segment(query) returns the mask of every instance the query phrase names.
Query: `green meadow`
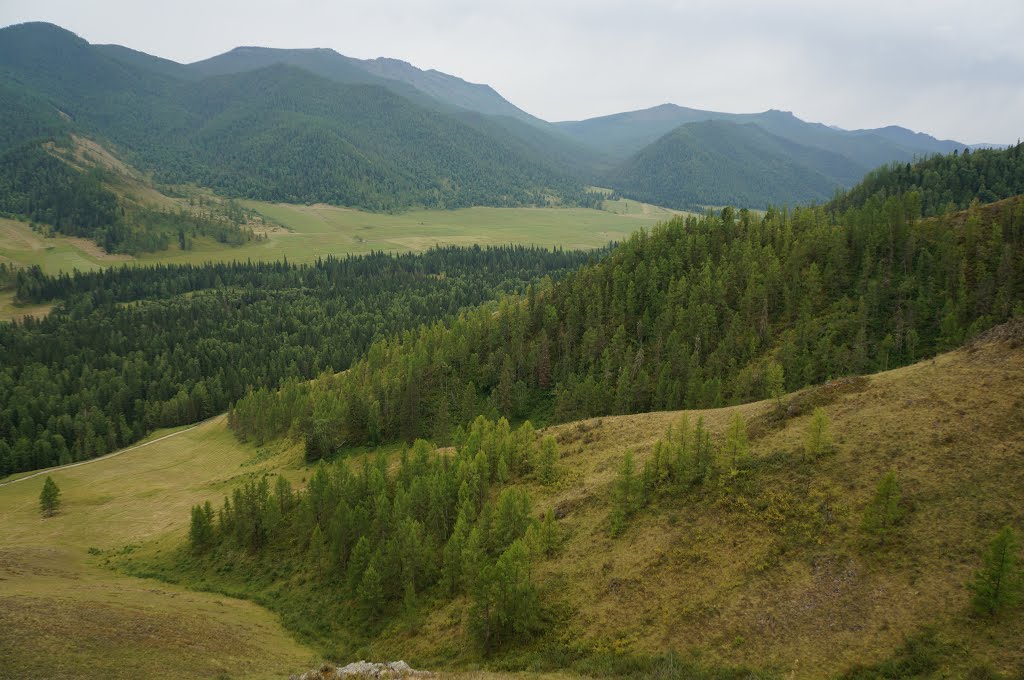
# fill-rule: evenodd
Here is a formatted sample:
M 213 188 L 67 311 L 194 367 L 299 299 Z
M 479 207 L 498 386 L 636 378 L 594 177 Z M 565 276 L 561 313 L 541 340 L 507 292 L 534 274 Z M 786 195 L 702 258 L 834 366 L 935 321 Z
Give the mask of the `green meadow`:
M 46 273 L 94 269 L 123 263 L 200 263 L 210 261 L 250 260 L 271 261 L 287 257 L 292 262 L 310 262 L 327 255 L 359 254 L 374 251 L 401 252 L 425 250 L 435 245 L 502 245 L 510 243 L 572 249 L 590 249 L 625 239 L 630 233 L 670 218 L 676 212 L 635 201 L 622 199 L 606 202 L 603 210 L 576 208 L 469 208 L 449 211 L 417 210 L 397 214 L 375 213 L 321 204 L 309 206 L 251 201 L 243 204 L 257 211 L 267 222 L 259 231 L 268 237 L 234 248 L 201 238 L 195 238 L 193 249 L 184 252 L 173 245 L 169 250 L 133 257 L 107 254 L 89 240 L 59 236 L 43 237 L 21 222 L 0 218 L 0 260 L 27 266 L 40 265 Z

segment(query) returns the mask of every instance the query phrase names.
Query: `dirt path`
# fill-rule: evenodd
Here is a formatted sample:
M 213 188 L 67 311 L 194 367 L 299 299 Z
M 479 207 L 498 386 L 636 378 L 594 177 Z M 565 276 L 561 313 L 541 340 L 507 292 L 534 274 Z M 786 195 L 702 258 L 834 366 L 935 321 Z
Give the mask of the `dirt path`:
M 136 445 L 110 453 L 100 457 L 56 467 L 48 468 L 17 479 L 0 482 L 0 486 L 4 486 L 31 479 L 38 476 L 72 468 L 108 459 L 167 439 L 176 436 L 194 429 L 223 416 L 223 414 L 210 418 L 183 429 L 141 444 Z

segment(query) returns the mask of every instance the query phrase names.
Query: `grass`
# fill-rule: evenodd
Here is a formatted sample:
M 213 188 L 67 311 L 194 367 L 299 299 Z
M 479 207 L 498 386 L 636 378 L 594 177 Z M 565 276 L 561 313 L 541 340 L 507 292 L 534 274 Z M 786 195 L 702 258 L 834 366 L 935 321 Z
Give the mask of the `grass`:
M 88 271 L 130 260 L 127 256 L 111 255 L 104 252 L 94 243 L 85 239 L 61 236 L 47 238 L 31 230 L 26 223 L 8 219 L 0 218 L 0 261 L 12 262 L 26 266 L 39 265 L 49 274 L 75 270 Z
M 0 321 L 20 320 L 27 316 L 33 316 L 38 318 L 43 317 L 52 309 L 53 304 L 49 303 L 30 305 L 16 305 L 14 302 L 14 291 L 0 291 Z
M 0 487 L 0 514 L 3 534 L 0 557 L 0 678 L 52 677 L 56 676 L 110 678 L 169 677 L 191 678 L 230 677 L 280 678 L 316 664 L 316 656 L 285 632 L 272 614 L 252 603 L 120 575 L 100 564 L 111 555 L 134 551 L 139 543 L 164 538 L 178 543 L 183 539 L 183 520 L 192 504 L 220 498 L 226 488 L 266 469 L 292 466 L 290 454 L 283 452 L 257 465 L 245 466 L 255 452 L 236 443 L 220 418 L 178 435 L 117 457 L 50 473 L 62 491 L 62 507 L 56 517 L 41 519 L 37 504 L 43 476 Z
M 380 250 L 392 252 L 423 251 L 435 245 L 502 245 L 511 243 L 575 249 L 598 248 L 612 241 L 621 241 L 638 228 L 650 226 L 669 217 L 670 212 L 650 206 L 648 213 L 618 215 L 607 211 L 576 208 L 470 208 L 448 211 L 418 210 L 395 214 L 373 213 L 327 205 L 308 206 L 245 201 L 244 205 L 257 211 L 269 221 L 284 226 L 286 230 L 271 231 L 269 241 L 248 244 L 222 254 L 240 259 L 275 260 L 285 257 L 294 262 L 308 262 L 329 254 L 357 254 Z M 173 262 L 198 262 L 210 258 L 212 250 L 197 249 L 190 252 L 173 251 L 143 258 Z
M 670 211 L 634 201 L 606 201 L 606 210 L 574 208 L 472 208 L 447 211 L 418 210 L 397 214 L 371 213 L 328 205 L 309 206 L 243 201 L 275 225 L 266 230 L 268 239 L 230 248 L 207 238 L 196 238 L 192 250 L 183 251 L 174 246 L 170 249 L 137 257 L 107 255 L 89 240 L 64 237 L 45 238 L 29 229 L 25 223 L 0 218 L 0 259 L 27 266 L 37 264 L 50 274 L 77 269 L 83 271 L 125 263 L 192 263 L 239 260 L 272 261 L 287 257 L 292 262 L 310 262 L 327 255 L 361 254 L 381 250 L 391 252 L 423 251 L 435 245 L 490 245 L 523 244 L 572 249 L 592 249 L 627 238 L 632 232 L 672 217 Z

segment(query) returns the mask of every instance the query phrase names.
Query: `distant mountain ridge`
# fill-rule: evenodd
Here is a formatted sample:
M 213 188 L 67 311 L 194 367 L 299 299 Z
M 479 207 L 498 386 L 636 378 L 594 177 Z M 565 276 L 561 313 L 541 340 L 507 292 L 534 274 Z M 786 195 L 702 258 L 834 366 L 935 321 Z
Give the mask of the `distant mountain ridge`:
M 801 120 L 788 111 L 771 110 L 750 114 L 720 113 L 665 104 L 653 108 L 555 125 L 577 140 L 616 159 L 616 164 L 605 175 L 605 182 L 629 196 L 674 208 L 695 208 L 704 205 L 733 204 L 758 208 L 797 201 L 826 201 L 837 191 L 851 187 L 874 168 L 895 162 L 906 163 L 970 146 L 893 126 L 877 129 L 851 131 Z M 753 133 L 747 126 L 752 124 L 775 140 Z
M 568 168 L 558 139 L 538 128 L 500 116 L 483 121 L 464 117 L 483 115 L 444 104 L 399 81 L 384 81 L 330 50 L 301 50 L 284 52 L 242 47 L 198 66 L 177 64 L 126 48 L 93 46 L 71 33 L 50 24 L 25 24 L 0 30 L 0 90 L 20 95 L 0 101 L 0 118 L 16 123 L 10 146 L 43 132 L 77 131 L 108 142 L 163 183 L 199 183 L 232 195 L 292 202 L 328 202 L 379 210 L 395 210 L 417 205 L 442 208 L 476 205 L 544 205 L 552 199 L 571 204 L 600 199 L 586 192 L 574 168 Z
M 701 110 L 670 104 L 579 121 L 548 123 L 515 106 L 491 87 L 391 58 L 355 59 L 328 48 L 289 49 L 243 46 L 198 62 L 182 64 L 117 45 L 93 45 L 54 24 L 28 23 L 0 29 L 0 152 L 33 138 L 78 131 L 104 140 L 164 182 L 202 182 L 231 195 L 299 202 L 330 202 L 388 211 L 413 206 L 597 204 L 587 185 L 608 186 L 624 195 L 678 208 L 726 204 L 749 207 L 825 199 L 855 184 L 875 167 L 951 152 L 968 146 L 897 126 L 851 131 L 804 121 L 785 111 L 737 114 Z M 222 103 L 215 112 L 209 101 Z

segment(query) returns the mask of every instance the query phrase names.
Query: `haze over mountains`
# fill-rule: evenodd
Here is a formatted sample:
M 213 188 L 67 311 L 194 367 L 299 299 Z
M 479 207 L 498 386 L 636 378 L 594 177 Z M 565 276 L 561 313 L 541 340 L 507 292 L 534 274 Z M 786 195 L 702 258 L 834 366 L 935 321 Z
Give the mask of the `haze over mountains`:
M 231 195 L 287 202 L 328 202 L 377 210 L 393 210 L 416 206 L 447 208 L 474 205 L 595 205 L 601 196 L 587 191 L 587 186 L 607 186 L 626 196 L 679 209 L 728 204 L 759 208 L 774 204 L 829 200 L 839 188 L 851 187 L 873 167 L 966 148 L 963 144 L 896 127 L 849 131 L 801 120 L 784 111 L 734 115 L 670 105 L 573 122 L 547 123 L 520 109 L 489 87 L 392 59 L 355 60 L 328 49 L 274 49 L 244 46 L 194 64 L 181 64 L 116 45 L 93 45 L 52 24 L 30 23 L 0 29 L 0 112 L 6 124 L 0 135 L 0 153 L 32 140 L 74 131 L 101 139 L 162 183 L 197 183 Z

